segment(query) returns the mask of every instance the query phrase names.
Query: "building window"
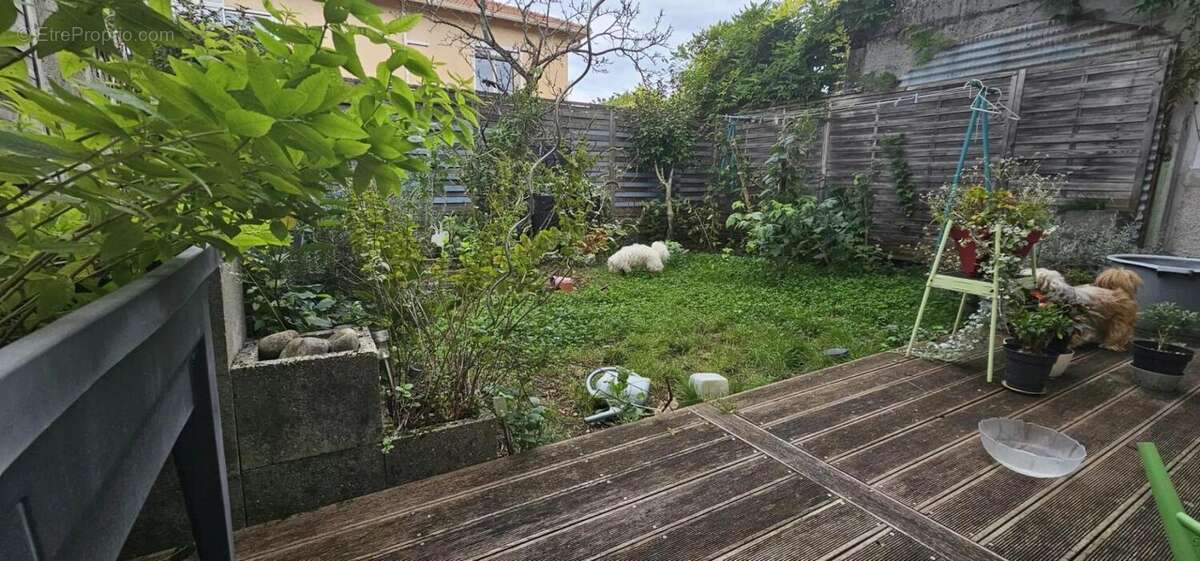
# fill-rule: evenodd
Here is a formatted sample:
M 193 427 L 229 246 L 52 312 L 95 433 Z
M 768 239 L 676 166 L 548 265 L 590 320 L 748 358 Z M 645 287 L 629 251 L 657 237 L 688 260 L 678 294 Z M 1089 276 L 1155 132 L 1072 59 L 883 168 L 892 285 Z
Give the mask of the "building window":
M 264 19 L 269 20 L 273 19 L 268 12 L 261 10 L 254 10 L 239 6 L 227 6 L 224 0 L 204 0 L 198 3 L 189 3 L 173 2 L 176 14 L 184 14 L 198 17 L 204 21 L 230 27 L 244 28 L 248 30 L 253 28 L 256 20 Z
M 513 93 L 514 75 L 511 64 L 498 53 L 490 49 L 484 48 L 476 48 L 474 61 L 476 81 L 476 90 L 481 92 L 500 93 Z

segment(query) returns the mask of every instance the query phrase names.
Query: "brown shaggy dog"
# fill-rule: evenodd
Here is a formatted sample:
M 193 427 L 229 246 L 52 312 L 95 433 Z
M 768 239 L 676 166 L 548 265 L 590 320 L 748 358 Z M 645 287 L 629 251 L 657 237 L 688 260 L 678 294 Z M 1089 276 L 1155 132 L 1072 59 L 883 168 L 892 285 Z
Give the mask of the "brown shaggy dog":
M 1074 348 L 1090 343 L 1099 343 L 1102 348 L 1119 351 L 1127 350 L 1132 340 L 1138 310 L 1136 295 L 1143 282 L 1135 272 L 1123 268 L 1111 268 L 1101 272 L 1091 285 L 1072 286 L 1056 271 L 1038 268 L 1036 276 L 1038 287 L 1050 301 L 1067 305 L 1082 311 L 1073 315 L 1076 332 L 1069 347 Z

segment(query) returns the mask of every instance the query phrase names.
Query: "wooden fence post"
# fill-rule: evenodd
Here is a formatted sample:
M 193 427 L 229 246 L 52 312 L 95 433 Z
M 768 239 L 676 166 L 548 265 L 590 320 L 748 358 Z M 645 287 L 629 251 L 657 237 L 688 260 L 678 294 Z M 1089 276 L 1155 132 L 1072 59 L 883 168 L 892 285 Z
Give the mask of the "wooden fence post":
M 1008 101 L 1008 106 L 1015 114 L 1020 115 L 1021 101 L 1027 72 L 1024 67 L 1015 73 L 1010 82 L 1010 98 Z M 1001 152 L 1004 158 L 1008 158 L 1012 156 L 1015 144 L 1019 120 L 1006 119 L 1005 134 Z

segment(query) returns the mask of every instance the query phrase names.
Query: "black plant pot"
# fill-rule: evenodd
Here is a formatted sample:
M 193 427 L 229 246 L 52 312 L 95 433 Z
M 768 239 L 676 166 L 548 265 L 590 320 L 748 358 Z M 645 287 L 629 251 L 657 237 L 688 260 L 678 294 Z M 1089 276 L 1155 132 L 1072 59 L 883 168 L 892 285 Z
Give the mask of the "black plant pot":
M 1048 354 L 1035 354 L 1022 351 L 1016 345 L 1005 343 L 1005 350 L 1007 357 L 1007 362 L 1003 384 L 1006 388 L 1021 393 L 1033 395 L 1041 395 L 1045 393 L 1045 386 L 1050 372 L 1058 357 L 1058 353 Z
M 1157 373 L 1171 375 L 1182 375 L 1184 371 L 1194 356 L 1194 351 L 1178 345 L 1167 345 L 1166 349 L 1159 351 L 1156 342 L 1148 340 L 1135 340 L 1133 344 L 1133 366 Z
M 558 225 L 558 217 L 555 211 L 555 196 L 546 194 L 536 194 L 531 197 L 529 202 L 531 218 L 531 223 L 533 234 L 545 229 Z

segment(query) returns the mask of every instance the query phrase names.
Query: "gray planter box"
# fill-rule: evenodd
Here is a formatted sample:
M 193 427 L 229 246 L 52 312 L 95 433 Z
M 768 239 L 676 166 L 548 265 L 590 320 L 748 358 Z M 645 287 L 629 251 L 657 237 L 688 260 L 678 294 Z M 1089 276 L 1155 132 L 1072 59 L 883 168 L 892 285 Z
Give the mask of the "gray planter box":
M 261 361 L 257 359 L 257 344 L 253 341 L 244 346 L 231 367 L 238 431 L 237 435 L 241 470 L 247 470 L 367 445 L 378 445 L 381 438 L 380 394 L 378 374 L 379 364 L 375 346 L 368 332 L 361 329 L 359 350 L 319 355 Z
M 387 455 L 385 461 L 388 485 L 393 486 L 438 475 L 497 458 L 502 454 L 501 430 L 497 419 L 490 417 L 447 423 L 415 432 L 405 436 L 394 442 L 394 447 Z

